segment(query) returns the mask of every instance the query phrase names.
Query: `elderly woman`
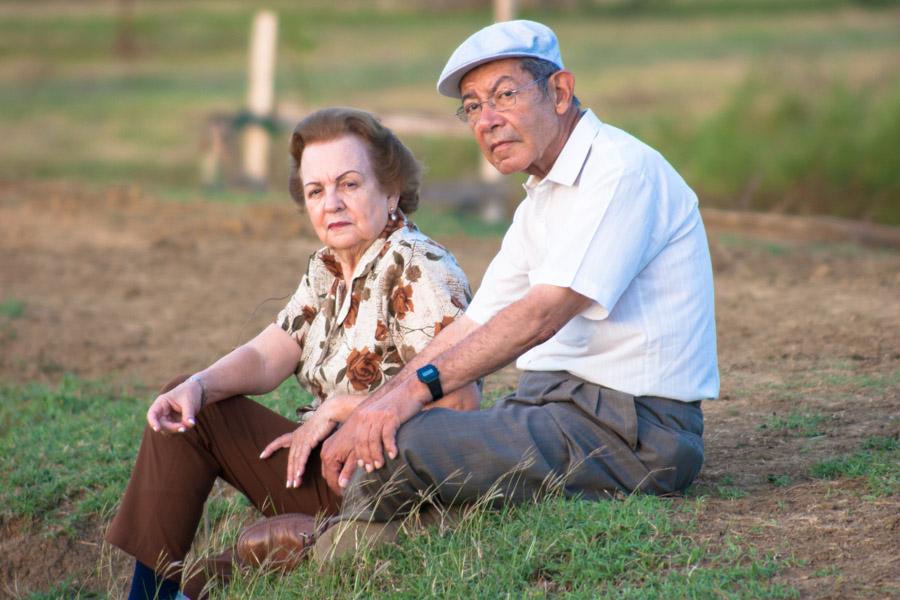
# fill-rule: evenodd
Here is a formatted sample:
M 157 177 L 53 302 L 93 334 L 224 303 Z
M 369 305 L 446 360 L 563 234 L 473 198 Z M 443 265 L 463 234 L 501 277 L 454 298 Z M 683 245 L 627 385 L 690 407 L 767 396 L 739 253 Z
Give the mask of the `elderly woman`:
M 314 113 L 300 123 L 292 134 L 290 192 L 296 202 L 304 207 L 324 247 L 313 255 L 298 288 L 273 323 L 251 340 L 194 375 L 174 381 L 152 402 L 135 468 L 120 507 L 108 531 L 106 540 L 137 558 L 130 598 L 177 597 L 181 563 L 192 543 L 206 498 L 218 476 L 237 488 L 264 514 L 300 513 L 331 516 L 339 510 L 342 499 L 330 490 L 320 473 L 319 445 L 365 397 L 397 372 L 466 306 L 471 295 L 464 275 L 451 253 L 419 231 L 406 217 L 418 204 L 419 166 L 408 149 L 370 114 L 353 109 L 333 108 Z M 243 395 L 269 393 L 292 374 L 314 395 L 312 404 L 299 410 L 300 424 L 279 415 Z M 476 410 L 481 400 L 476 386 L 470 386 L 433 404 L 457 410 Z

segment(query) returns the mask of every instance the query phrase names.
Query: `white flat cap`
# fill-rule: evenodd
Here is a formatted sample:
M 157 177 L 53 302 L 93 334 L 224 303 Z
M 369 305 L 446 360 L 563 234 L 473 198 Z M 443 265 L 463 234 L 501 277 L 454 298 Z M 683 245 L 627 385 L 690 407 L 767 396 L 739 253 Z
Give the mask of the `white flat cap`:
M 461 98 L 459 87 L 461 79 L 471 70 L 480 65 L 491 61 L 514 57 L 531 57 L 545 60 L 557 65 L 560 69 L 564 68 L 556 35 L 552 30 L 543 24 L 527 20 L 515 20 L 497 23 L 482 29 L 469 37 L 454 51 L 443 70 L 438 80 L 437 89 L 440 94 L 454 98 Z

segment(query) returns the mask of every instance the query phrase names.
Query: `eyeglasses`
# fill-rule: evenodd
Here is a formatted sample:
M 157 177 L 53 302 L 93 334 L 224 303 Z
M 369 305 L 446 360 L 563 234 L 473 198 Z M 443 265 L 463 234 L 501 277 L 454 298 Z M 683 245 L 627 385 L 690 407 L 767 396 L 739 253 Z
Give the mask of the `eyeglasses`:
M 548 78 L 548 76 L 534 80 L 517 89 L 502 89 L 498 90 L 490 97 L 486 101 L 479 102 L 472 100 L 467 100 L 457 110 L 455 114 L 460 121 L 472 124 L 476 123 L 481 117 L 483 104 L 486 104 L 496 111 L 501 112 L 509 110 L 515 106 L 517 96 L 523 91 Z

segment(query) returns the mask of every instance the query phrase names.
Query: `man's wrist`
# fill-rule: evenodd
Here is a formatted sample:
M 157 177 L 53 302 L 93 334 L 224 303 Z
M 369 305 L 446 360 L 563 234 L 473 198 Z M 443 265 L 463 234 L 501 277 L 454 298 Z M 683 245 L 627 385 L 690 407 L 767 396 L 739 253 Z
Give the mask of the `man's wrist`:
M 434 364 L 429 363 L 417 370 L 416 373 L 418 380 L 427 386 L 431 395 L 431 402 L 436 401 L 444 396 L 443 389 L 440 378 L 440 373 Z

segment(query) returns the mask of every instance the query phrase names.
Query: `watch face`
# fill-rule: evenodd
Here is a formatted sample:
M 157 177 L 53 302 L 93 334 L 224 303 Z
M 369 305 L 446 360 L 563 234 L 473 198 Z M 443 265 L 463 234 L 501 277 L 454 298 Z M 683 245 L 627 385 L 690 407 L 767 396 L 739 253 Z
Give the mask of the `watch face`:
M 432 365 L 427 365 L 422 368 L 418 372 L 423 381 L 427 381 L 435 379 L 438 375 L 437 369 Z

